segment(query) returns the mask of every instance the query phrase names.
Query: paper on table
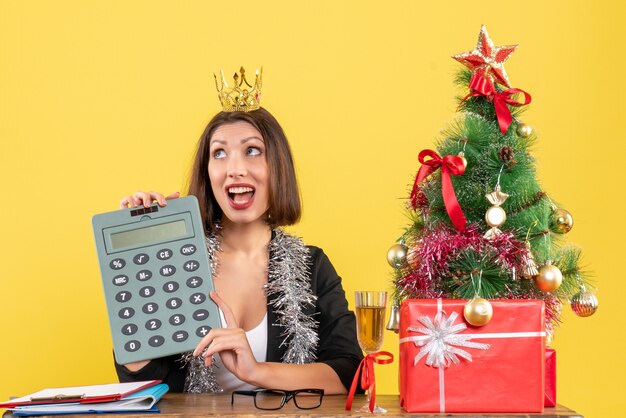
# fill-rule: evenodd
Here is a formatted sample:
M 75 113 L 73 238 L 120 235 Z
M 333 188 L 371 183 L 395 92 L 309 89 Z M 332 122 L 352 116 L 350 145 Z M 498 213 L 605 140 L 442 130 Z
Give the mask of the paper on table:
M 56 414 L 95 413 L 118 412 L 158 412 L 155 406 L 162 396 L 168 391 L 169 387 L 165 384 L 158 384 L 130 395 L 123 399 L 116 401 L 97 403 L 89 403 L 85 404 L 75 403 L 40 405 L 19 406 L 11 409 L 15 416 L 52 415 Z
M 143 389 L 160 383 L 159 379 L 151 381 L 147 381 L 111 384 L 57 388 L 49 388 L 18 398 L 0 404 L 0 408 L 11 408 L 16 406 L 25 405 L 64 403 L 78 402 L 79 403 L 102 402 L 121 399 L 131 394 Z

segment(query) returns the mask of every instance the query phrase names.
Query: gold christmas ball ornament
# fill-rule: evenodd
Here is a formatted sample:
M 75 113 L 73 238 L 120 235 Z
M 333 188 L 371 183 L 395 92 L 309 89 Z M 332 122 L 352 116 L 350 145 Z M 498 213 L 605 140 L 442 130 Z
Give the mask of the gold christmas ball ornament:
M 464 168 L 467 168 L 468 163 L 466 157 L 465 159 L 465 155 L 463 151 L 460 152 L 456 155 L 461 158 Z
M 567 210 L 558 208 L 554 211 L 551 216 L 551 220 L 552 228 L 555 232 L 562 234 L 568 233 L 572 229 L 573 225 L 573 218 L 571 214 Z
M 467 302 L 463 312 L 465 320 L 470 324 L 474 326 L 483 326 L 490 322 L 493 315 L 493 308 L 491 304 L 488 300 L 479 297 L 475 297 Z
M 387 255 L 387 260 L 390 265 L 395 268 L 400 268 L 405 265 L 406 261 L 407 253 L 407 249 L 403 244 L 396 243 L 389 248 Z
M 583 289 L 577 294 L 572 297 L 570 305 L 573 312 L 577 315 L 581 317 L 586 317 L 590 316 L 594 314 L 598 308 L 598 300 L 594 293 Z
M 491 206 L 487 211 L 485 215 L 485 219 L 487 224 L 492 227 L 497 227 L 503 225 L 506 220 L 506 212 L 499 206 Z
M 546 292 L 550 292 L 555 290 L 559 288 L 563 280 L 561 271 L 556 266 L 552 265 L 550 260 L 547 260 L 545 265 L 541 266 L 539 269 L 537 276 L 535 276 L 535 284 L 537 288 L 541 290 Z
M 532 134 L 532 130 L 531 126 L 528 125 L 523 123 L 519 123 L 517 126 L 516 131 L 517 135 L 523 138 L 527 138 Z

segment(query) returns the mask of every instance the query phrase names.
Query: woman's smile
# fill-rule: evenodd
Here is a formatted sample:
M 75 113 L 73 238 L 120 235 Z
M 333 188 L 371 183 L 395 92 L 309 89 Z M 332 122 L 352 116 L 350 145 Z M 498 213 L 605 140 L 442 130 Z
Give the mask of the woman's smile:
M 243 183 L 239 183 L 235 184 L 232 184 L 226 187 L 226 190 L 228 195 L 230 206 L 237 210 L 241 210 L 246 209 L 251 206 L 254 200 L 255 188 L 251 185 Z

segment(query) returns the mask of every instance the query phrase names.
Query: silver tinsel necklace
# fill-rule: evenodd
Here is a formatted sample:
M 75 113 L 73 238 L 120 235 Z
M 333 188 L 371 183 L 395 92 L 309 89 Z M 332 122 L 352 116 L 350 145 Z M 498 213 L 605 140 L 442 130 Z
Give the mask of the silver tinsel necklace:
M 303 312 L 306 307 L 315 306 L 316 298 L 310 286 L 308 263 L 310 257 L 308 249 L 299 238 L 289 235 L 280 229 L 274 229 L 269 247 L 268 283 L 265 287 L 268 301 L 268 309 L 273 309 L 277 316 L 277 322 L 271 325 L 282 327 L 280 347 L 287 347 L 282 359 L 284 363 L 302 364 L 315 361 L 318 341 L 317 321 Z M 223 391 L 217 381 L 214 366 L 206 367 L 202 356 L 193 357 L 191 353 L 184 353 L 181 359 L 188 367 L 185 383 L 185 392 L 195 393 L 218 392 Z M 218 235 L 212 232 L 206 239 L 209 257 L 214 275 L 218 272 L 217 254 L 220 250 Z

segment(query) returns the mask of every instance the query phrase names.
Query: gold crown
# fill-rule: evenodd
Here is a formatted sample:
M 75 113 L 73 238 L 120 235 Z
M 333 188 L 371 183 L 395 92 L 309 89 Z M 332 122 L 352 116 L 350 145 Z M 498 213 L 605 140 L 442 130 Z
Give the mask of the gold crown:
M 256 71 L 256 75 L 254 85 L 252 85 L 246 80 L 245 73 L 245 69 L 241 66 L 239 75 L 236 71 L 233 76 L 234 81 L 233 88 L 229 87 L 225 79 L 223 71 L 221 71 L 221 84 L 218 80 L 217 76 L 214 74 L 218 96 L 224 112 L 229 112 L 240 111 L 247 112 L 259 109 L 260 105 L 260 101 L 262 84 L 262 69 Z

